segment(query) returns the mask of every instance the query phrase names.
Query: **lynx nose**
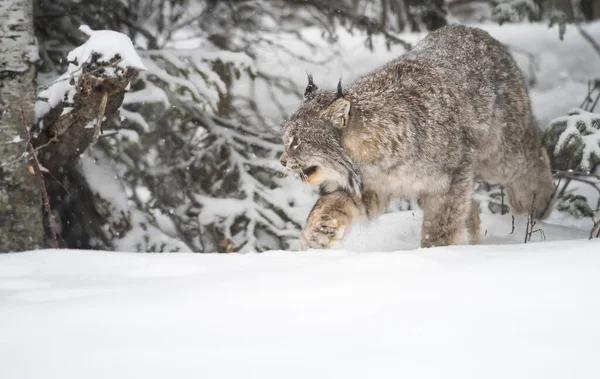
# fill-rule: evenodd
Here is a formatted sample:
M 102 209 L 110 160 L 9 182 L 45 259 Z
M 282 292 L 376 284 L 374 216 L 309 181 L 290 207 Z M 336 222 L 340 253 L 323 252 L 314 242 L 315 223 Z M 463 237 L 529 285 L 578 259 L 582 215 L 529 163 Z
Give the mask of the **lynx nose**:
M 286 167 L 287 163 L 287 160 L 285 156 L 283 155 L 281 155 L 280 159 L 279 159 L 282 166 Z

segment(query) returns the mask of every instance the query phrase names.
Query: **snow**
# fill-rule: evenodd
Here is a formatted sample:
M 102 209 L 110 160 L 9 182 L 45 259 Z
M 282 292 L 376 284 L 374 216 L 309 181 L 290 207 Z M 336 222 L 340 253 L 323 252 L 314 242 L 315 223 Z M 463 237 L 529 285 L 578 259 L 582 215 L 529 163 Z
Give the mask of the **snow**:
M 125 218 L 131 227 L 123 237 L 113 239 L 114 247 L 116 251 L 159 251 L 161 247 L 166 251 L 192 252 L 183 241 L 173 237 L 173 225 L 166 220 L 164 215 L 156 220 L 162 230 L 152 225 L 148 219 L 148 215 L 130 205 L 131 201 L 121 178 L 122 174 L 118 172 L 107 157 L 100 151 L 90 151 L 81 157 L 81 167 L 87 181 L 101 199 L 107 200 L 110 206 L 106 211 L 110 213 L 108 219 L 109 223 L 119 225 Z M 152 212 L 156 218 L 157 212 Z
M 87 182 L 94 191 L 98 193 L 104 198 L 109 201 L 112 206 L 116 210 L 113 212 L 118 214 L 122 212 L 126 213 L 128 209 L 128 199 L 124 196 L 125 188 L 118 179 L 116 173 L 111 169 L 109 165 L 103 164 L 108 160 L 103 155 L 97 158 L 86 154 L 81 156 L 81 165 L 82 171 L 86 177 Z M 88 174 L 93 172 L 93 174 Z
M 69 64 L 66 72 L 52 83 L 48 88 L 39 92 L 37 101 L 35 105 L 35 116 L 37 121 L 62 101 L 72 105 L 76 89 L 76 85 L 84 63 L 88 62 L 95 53 L 100 55 L 99 62 L 107 62 L 119 55 L 120 59 L 114 66 L 122 68 L 133 68 L 141 71 L 146 69 L 141 59 L 137 54 L 130 39 L 127 35 L 118 32 L 107 30 L 92 31 L 87 25 L 83 25 L 78 29 L 89 36 L 88 40 L 68 53 L 67 57 Z M 107 69 L 103 75 L 110 75 L 111 71 Z
M 398 212 L 385 214 L 371 222 L 360 221 L 354 224 L 346 239 L 334 245 L 334 249 L 346 249 L 359 252 L 380 251 L 414 250 L 420 247 L 422 217 L 422 210 Z M 526 223 L 526 216 L 522 215 L 515 216 L 514 223 L 514 233 L 512 225 L 512 215 L 489 214 L 489 211 L 481 214 L 480 234 L 481 238 L 480 245 L 509 244 L 524 244 Z M 545 222 L 539 222 L 534 229 L 542 228 L 545 240 L 540 232 L 531 236 L 531 242 L 554 241 L 587 238 L 592 225 L 590 220 L 590 226 L 582 229 L 560 225 L 560 215 L 555 213 Z
M 520 21 L 526 18 L 523 13 L 526 13 L 525 10 L 529 13 L 536 14 L 539 10 L 539 6 L 532 0 L 505 0 L 504 2 L 497 5 L 496 6 L 493 11 L 494 19 L 504 22 L 508 20 L 512 22 Z
M 120 60 L 116 65 L 122 68 L 135 68 L 142 71 L 146 69 L 141 59 L 138 55 L 129 37 L 125 34 L 109 30 L 93 30 L 86 25 L 83 25 L 78 29 L 90 37 L 83 45 L 76 48 L 69 53 L 67 57 L 69 62 L 78 61 L 80 66 L 81 62 L 85 62 L 95 53 L 101 55 L 99 62 L 107 62 L 118 55 L 120 56 Z
M 482 210 L 481 245 L 419 249 L 422 214 L 419 210 L 386 214 L 370 224 L 356 223 L 343 241 L 326 251 L 272 251 L 260 254 L 142 254 L 87 251 L 50 250 L 0 255 L 0 378 L 9 378 L 238 378 L 500 378 L 598 378 L 600 349 L 600 239 L 587 241 L 591 220 L 575 220 L 557 212 L 535 227 L 544 230 L 524 245 L 526 218 L 512 216 L 491 215 Z M 598 58 L 576 31 L 569 28 L 563 42 L 546 24 L 503 25 L 484 24 L 484 29 L 509 46 L 523 71 L 536 85 L 529 91 L 541 127 L 580 104 L 587 90 L 587 80 L 597 74 Z M 277 43 L 290 49 L 299 56 L 312 57 L 316 62 L 299 61 L 279 50 L 259 51 L 257 69 L 294 80 L 301 95 L 307 71 L 312 72 L 318 86 L 333 87 L 341 75 L 345 83 L 402 53 L 400 46 L 385 51 L 383 39 L 375 38 L 376 50 L 372 55 L 363 45 L 362 36 L 340 32 L 339 44 L 331 52 L 316 29 L 304 32 L 306 39 L 323 48 L 316 50 L 283 37 Z M 176 230 L 168 215 L 152 209 L 157 228 L 148 221 L 148 216 L 134 209 L 117 170 L 104 156 L 85 154 L 81 166 L 92 188 L 111 203 L 114 216 L 129 212 L 132 231 L 116 241 L 119 251 L 137 250 L 141 243 L 188 251 L 185 244 L 174 237 Z M 276 204 L 296 203 L 291 209 L 292 220 L 304 220 L 314 201 L 312 192 L 289 176 L 281 179 L 282 187 L 263 192 Z M 199 216 L 207 220 L 220 213 L 233 218 L 241 208 L 256 204 L 211 200 Z M 125 103 L 171 103 L 165 93 L 154 86 L 126 95 Z M 147 66 L 175 88 L 185 87 L 193 95 L 215 97 L 202 82 L 188 88 L 159 66 Z M 262 84 L 256 83 L 260 109 L 274 118 L 278 111 Z M 63 100 L 68 80 L 58 81 L 46 93 L 49 102 Z M 201 71 L 215 56 L 194 49 L 192 64 Z M 298 105 L 299 99 L 281 93 L 277 100 L 289 111 Z M 168 52 L 171 65 L 184 64 L 187 53 Z M 148 125 L 136 111 L 122 114 L 148 129 Z M 592 36 L 600 36 L 600 22 L 584 26 Z M 254 65 L 240 54 L 229 57 L 244 67 Z M 414 44 L 421 34 L 407 34 L 402 37 Z M 236 91 L 248 90 L 246 82 L 236 82 Z M 236 139 L 215 127 L 220 138 Z M 82 30 L 100 37 L 107 31 Z M 139 138 L 136 133 L 121 130 L 129 138 Z M 76 54 L 91 53 L 87 47 Z
M 152 83 L 148 81 L 145 88 L 141 90 L 132 92 L 127 92 L 124 98 L 123 105 L 136 104 L 143 104 L 147 102 L 152 103 L 158 103 L 163 104 L 166 108 L 170 107 L 170 103 L 167 95 L 161 88 L 157 87 Z
M 141 126 L 144 131 L 150 131 L 151 129 L 147 123 L 145 119 L 141 114 L 137 112 L 133 112 L 129 111 L 124 108 L 119 108 L 120 116 L 133 122 Z M 130 134 L 128 130 L 122 129 L 118 129 L 120 134 L 128 133 Z M 133 140 L 139 140 L 139 135 L 138 137 Z
M 218 108 L 219 94 L 227 91 L 227 85 L 215 71 L 214 64 L 218 62 L 226 63 L 232 72 L 238 71 L 242 73 L 253 70 L 252 61 L 250 57 L 244 53 L 225 52 L 218 50 L 213 46 L 201 45 L 191 49 L 185 48 L 185 44 L 179 49 L 168 48 L 144 52 L 144 63 L 147 68 L 144 74 L 149 87 L 134 93 L 127 93 L 123 104 L 146 103 L 162 104 L 166 107 L 179 102 L 192 102 L 202 112 L 206 111 L 213 112 Z M 145 122 L 138 117 L 134 117 L 129 120 L 143 127 L 147 126 Z M 169 89 L 169 93 L 151 83 L 154 81 L 162 82 L 164 86 Z
M 34 45 L 28 45 L 26 48 L 28 61 L 31 63 L 35 63 L 39 61 L 40 59 L 38 46 Z
M 567 149 L 569 145 L 579 140 L 582 145 L 582 155 L 581 168 L 589 171 L 592 167 L 591 159 L 595 157 L 600 160 L 600 114 L 593 113 L 577 108 L 568 111 L 568 115 L 556 119 L 551 123 L 565 123 L 566 127 L 559 137 L 555 149 L 555 155 L 559 155 L 563 149 Z
M 0 255 L 0 371 L 2 378 L 179 378 L 402 378 L 598 378 L 600 371 L 597 361 L 600 351 L 600 307 L 600 240 L 581 239 L 572 241 L 452 247 L 369 253 L 346 250 L 296 252 L 276 251 L 259 254 L 142 254 L 84 251 L 51 250 Z M 397 228 L 414 224 L 409 211 L 378 225 L 388 227 L 353 233 L 354 242 L 397 240 L 389 231 L 408 238 L 414 227 Z

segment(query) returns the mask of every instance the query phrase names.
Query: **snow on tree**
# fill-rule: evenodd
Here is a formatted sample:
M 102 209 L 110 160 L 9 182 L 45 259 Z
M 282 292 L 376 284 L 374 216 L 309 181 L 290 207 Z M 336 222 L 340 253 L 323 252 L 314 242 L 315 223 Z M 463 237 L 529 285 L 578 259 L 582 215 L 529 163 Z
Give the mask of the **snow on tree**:
M 559 9 L 554 1 L 514 0 L 505 0 L 494 8 L 492 12 L 492 19 L 501 24 L 508 22 L 517 22 L 526 19 L 531 22 L 546 19 L 549 21 L 549 26 L 558 25 L 559 37 L 562 40 L 566 31 L 566 25 L 569 19 L 567 13 L 563 10 Z
M 600 202 L 596 204 L 590 204 L 587 198 L 583 195 L 574 193 L 568 187 L 573 181 L 584 183 L 593 187 L 600 195 L 600 176 L 596 175 L 596 169 L 600 163 L 600 114 L 593 112 L 600 98 L 600 80 L 590 82 L 588 93 L 580 107 L 570 110 L 566 116 L 559 117 L 551 121 L 549 126 L 545 130 L 543 136 L 543 143 L 548 148 L 555 171 L 555 177 L 563 182 L 558 192 L 559 198 L 556 206 L 558 210 L 567 212 L 576 217 L 592 217 L 600 206 Z
M 71 51 L 67 56 L 68 67 L 67 72 L 54 81 L 50 86 L 39 93 L 35 108 L 36 122 L 32 144 L 45 171 L 46 182 L 51 183 L 77 165 L 80 156 L 101 134 L 104 121 L 117 113 L 122 103 L 125 92 L 138 72 L 145 69 L 129 38 L 123 34 L 111 31 L 94 31 L 83 25 L 79 30 L 89 37 L 86 42 Z M 47 226 L 51 235 L 55 233 L 55 222 L 48 220 Z M 59 232 L 63 231 L 63 225 L 58 221 Z
M 560 117 L 553 120 L 549 127 L 548 133 L 558 136 L 554 148 L 554 156 L 567 155 L 571 161 L 577 161 L 580 170 L 589 173 L 600 161 L 600 114 L 589 112 L 579 108 L 575 108 L 567 112 L 567 116 Z
M 74 164 L 82 152 L 99 137 L 102 130 L 102 124 L 106 118 L 117 112 L 123 100 L 124 93 L 137 73 L 145 69 L 129 38 L 123 34 L 112 31 L 93 31 L 86 24 L 78 29 L 89 37 L 85 43 L 71 51 L 67 56 L 68 66 L 67 72 L 54 81 L 48 88 L 39 92 L 36 104 L 36 120 L 38 127 L 37 136 L 32 143 L 41 150 L 38 154 L 43 165 L 53 174 L 58 175 L 69 165 Z
M 145 219 L 141 218 L 121 235 L 117 233 L 112 244 L 119 249 L 147 251 L 229 251 L 262 250 L 288 246 L 286 241 L 294 237 L 301 220 L 289 218 L 290 207 L 287 197 L 281 195 L 281 176 L 276 158 L 281 150 L 278 139 L 271 134 L 252 130 L 249 125 L 241 125 L 216 116 L 220 91 L 225 91 L 226 86 L 211 69 L 217 65 L 227 67 L 234 77 L 244 74 L 252 75 L 252 61 L 244 54 L 212 54 L 208 46 L 190 50 L 161 50 L 143 54 L 147 70 L 124 98 L 123 121 L 118 122 L 113 134 L 103 140 L 89 153 L 97 159 L 97 164 L 112 169 L 128 199 L 123 201 L 131 212 L 148 215 Z M 113 191 L 98 192 L 101 197 L 110 198 Z M 93 164 L 86 166 L 91 172 L 85 176 L 94 174 Z M 170 238 L 154 238 L 162 233 Z M 152 234 L 146 231 L 152 225 Z M 173 245 L 173 240 L 182 241 Z
M 442 1 L 434 0 L 418 15 L 408 12 L 411 1 L 393 2 L 405 8 L 393 8 L 388 1 L 297 1 L 293 0 L 228 2 L 209 0 L 199 2 L 162 0 L 81 2 L 37 0 L 37 32 L 42 48 L 42 81 L 55 72 L 66 52 L 64 46 L 78 44 L 80 35 L 73 31 L 83 23 L 97 29 L 110 29 L 127 34 L 135 44 L 147 70 L 141 73 L 124 97 L 120 117 L 108 117 L 102 124 L 103 132 L 94 145 L 87 149 L 80 164 L 47 181 L 64 245 L 74 247 L 148 251 L 246 251 L 293 247 L 304 215 L 291 189 L 298 183 L 283 174 L 276 158 L 281 151 L 278 126 L 285 113 L 279 105 L 280 114 L 264 114 L 254 94 L 244 98 L 233 92 L 234 83 L 240 78 L 254 80 L 252 87 L 269 88 L 261 94 L 277 105 L 281 96 L 302 96 L 293 79 L 262 71 L 254 65 L 258 52 L 269 49 L 293 56 L 297 54 L 282 40 L 292 40 L 310 51 L 321 49 L 304 38 L 299 29 L 312 26 L 322 28 L 327 51 L 335 47 L 336 33 L 341 24 L 349 30 L 361 29 L 367 33 L 367 45 L 373 34 L 384 34 L 389 43 L 405 43 L 394 34 L 406 28 L 403 20 L 418 28 L 445 24 Z M 297 58 L 319 65 L 309 56 Z
M 506 0 L 499 4 L 493 9 L 492 14 L 493 19 L 501 24 L 505 22 L 513 22 L 522 21 L 525 17 L 530 21 L 538 20 L 540 16 L 540 6 L 533 0 Z
M 526 20 L 531 22 L 544 20 L 549 23 L 549 27 L 557 25 L 560 39 L 562 40 L 566 31 L 566 27 L 568 23 L 578 23 L 583 21 L 595 19 L 600 17 L 600 9 L 594 4 L 596 0 L 506 0 L 485 2 L 485 3 L 456 0 L 448 0 L 448 6 L 451 11 L 456 11 L 464 14 L 467 6 L 471 12 L 475 8 L 480 17 L 479 21 L 489 18 L 501 24 L 509 22 L 520 22 Z

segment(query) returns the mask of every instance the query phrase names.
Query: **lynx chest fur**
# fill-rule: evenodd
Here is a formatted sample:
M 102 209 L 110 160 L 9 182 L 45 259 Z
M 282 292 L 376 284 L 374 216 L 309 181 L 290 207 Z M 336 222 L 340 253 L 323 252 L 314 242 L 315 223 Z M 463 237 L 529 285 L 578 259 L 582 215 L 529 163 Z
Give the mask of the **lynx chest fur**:
M 478 242 L 479 234 L 479 218 L 477 205 L 471 198 L 475 179 L 501 184 L 507 189 L 512 210 L 517 213 L 533 209 L 535 217 L 542 218 L 547 215 L 554 192 L 547 154 L 542 148 L 522 75 L 504 46 L 480 29 L 461 26 L 448 26 L 431 33 L 411 51 L 373 72 L 363 76 L 344 89 L 339 82 L 336 92 L 318 89 L 310 75 L 303 103 L 283 126 L 283 141 L 285 150 L 280 159 L 283 165 L 309 183 L 320 186 L 322 195 L 311 212 L 301 236 L 303 247 L 324 248 L 343 237 L 357 215 L 371 217 L 383 211 L 392 198 L 418 198 L 423 208 L 422 247 Z

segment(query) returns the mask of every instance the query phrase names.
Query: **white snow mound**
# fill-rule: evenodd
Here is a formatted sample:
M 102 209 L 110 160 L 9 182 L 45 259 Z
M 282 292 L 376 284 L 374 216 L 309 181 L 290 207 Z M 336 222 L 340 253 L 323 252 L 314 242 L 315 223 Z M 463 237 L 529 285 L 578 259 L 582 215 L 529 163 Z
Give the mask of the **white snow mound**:
M 87 25 L 83 25 L 78 29 L 90 37 L 85 43 L 69 52 L 67 56 L 69 63 L 66 73 L 62 75 L 47 88 L 38 94 L 38 100 L 35 106 L 35 113 L 36 121 L 40 119 L 53 108 L 63 100 L 68 104 L 72 104 L 74 96 L 76 92 L 76 84 L 81 73 L 81 68 L 83 63 L 88 62 L 95 53 L 100 55 L 99 62 L 108 62 L 118 55 L 120 59 L 115 65 L 122 68 L 134 68 L 140 70 L 145 70 L 146 68 L 136 51 L 130 38 L 126 34 L 108 30 L 101 30 L 95 31 L 91 29 Z M 110 76 L 111 72 L 108 68 L 103 74 Z
M 71 63 L 75 60 L 81 63 L 87 61 L 95 52 L 102 56 L 99 61 L 104 62 L 108 62 L 117 55 L 121 57 L 120 61 L 116 65 L 123 68 L 135 68 L 141 70 L 147 70 L 137 53 L 130 38 L 125 34 L 109 30 L 100 30 L 94 31 L 86 25 L 83 25 L 78 29 L 90 37 L 83 45 L 74 49 L 68 54 L 67 58 Z
M 511 245 L 463 246 L 390 252 L 313 251 L 303 252 L 276 251 L 259 254 L 148 254 L 55 250 L 0 255 L 0 377 L 57 379 L 182 378 L 330 378 L 561 379 L 565 378 L 590 379 L 600 377 L 600 295 L 600 240 L 578 240 Z

